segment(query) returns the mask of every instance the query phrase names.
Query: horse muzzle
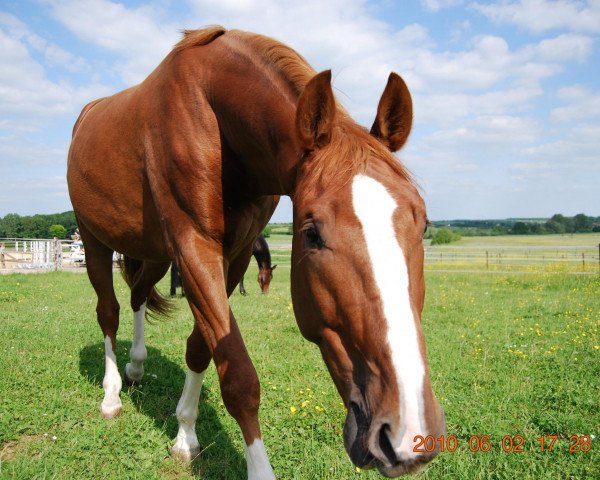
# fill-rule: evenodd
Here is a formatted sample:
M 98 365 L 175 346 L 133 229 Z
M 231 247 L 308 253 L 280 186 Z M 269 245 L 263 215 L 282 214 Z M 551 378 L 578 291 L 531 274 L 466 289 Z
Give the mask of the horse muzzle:
M 358 467 L 364 469 L 377 468 L 382 475 L 392 478 L 407 474 L 414 473 L 421 469 L 439 453 L 439 445 L 431 452 L 423 452 L 415 451 L 416 444 L 411 437 L 408 442 L 401 439 L 394 439 L 391 433 L 391 426 L 385 417 L 379 418 L 371 418 L 358 402 L 350 401 L 343 434 L 345 448 L 352 462 Z M 436 432 L 435 438 L 445 433 L 445 421 L 443 411 L 440 407 L 438 423 L 440 432 Z

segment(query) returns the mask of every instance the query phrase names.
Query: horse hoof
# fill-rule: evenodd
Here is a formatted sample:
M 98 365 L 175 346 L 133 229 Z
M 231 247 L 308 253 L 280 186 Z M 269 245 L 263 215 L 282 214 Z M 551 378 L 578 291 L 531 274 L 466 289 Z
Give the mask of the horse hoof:
M 172 457 L 178 461 L 188 463 L 192 461 L 201 454 L 201 450 L 199 446 L 186 449 L 175 446 L 173 446 L 170 452 Z
M 132 387 L 137 385 L 140 383 L 143 376 L 143 369 L 142 372 L 142 376 L 138 379 L 132 379 L 129 374 L 128 371 L 130 367 L 131 363 L 127 363 L 125 368 L 123 376 L 123 380 L 124 384 L 128 387 Z
M 127 373 L 125 372 L 123 376 L 123 381 L 127 388 L 128 387 L 132 387 L 138 384 L 139 384 L 139 380 L 135 380 L 131 379 Z
M 112 406 L 101 406 L 101 413 L 104 419 L 109 420 L 114 418 L 118 416 L 122 413 L 122 405 L 114 405 Z

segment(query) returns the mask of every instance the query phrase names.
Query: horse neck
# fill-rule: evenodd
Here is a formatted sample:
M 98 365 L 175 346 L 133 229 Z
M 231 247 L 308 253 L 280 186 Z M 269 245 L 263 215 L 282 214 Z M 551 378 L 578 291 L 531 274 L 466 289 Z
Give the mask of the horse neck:
M 216 72 L 212 84 L 206 92 L 218 121 L 223 149 L 223 158 L 224 180 L 243 184 L 245 189 L 253 189 L 255 195 L 291 195 L 294 189 L 298 164 L 301 157 L 295 131 L 295 116 L 297 99 L 292 92 L 278 84 L 276 78 L 270 82 L 242 64 L 239 74 L 232 76 L 226 76 L 220 72 Z

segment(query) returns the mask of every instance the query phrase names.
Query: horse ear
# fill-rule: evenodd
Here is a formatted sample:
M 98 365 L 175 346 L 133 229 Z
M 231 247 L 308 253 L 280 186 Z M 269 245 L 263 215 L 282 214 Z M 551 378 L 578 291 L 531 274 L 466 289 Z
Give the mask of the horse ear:
M 335 115 L 335 102 L 331 85 L 331 70 L 326 70 L 313 77 L 307 84 L 298 101 L 296 116 L 296 129 L 299 142 L 301 147 L 305 150 L 314 150 L 312 149 L 323 147 L 329 143 L 331 136 L 331 132 Z
M 272 271 L 277 267 L 277 263 L 275 266 L 274 264 L 271 268 L 271 272 Z
M 370 133 L 381 141 L 390 151 L 394 152 L 400 149 L 405 143 L 411 131 L 413 115 L 412 102 L 411 96 L 405 83 L 401 77 L 393 72 L 389 76 L 388 81 L 379 103 L 376 118 L 371 129 Z

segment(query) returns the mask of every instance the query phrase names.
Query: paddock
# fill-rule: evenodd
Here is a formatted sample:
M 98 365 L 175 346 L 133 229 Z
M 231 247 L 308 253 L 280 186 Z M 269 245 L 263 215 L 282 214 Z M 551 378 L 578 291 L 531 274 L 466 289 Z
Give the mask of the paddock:
M 427 295 L 423 319 L 433 384 L 448 417 L 447 448 L 456 436 L 458 450 L 442 452 L 419 478 L 594 478 L 600 459 L 599 437 L 600 341 L 598 336 L 600 276 L 546 272 L 480 274 L 426 271 Z M 176 315 L 170 320 L 154 320 L 146 326 L 148 351 L 147 374 L 141 386 L 123 391 L 124 414 L 111 422 L 101 419 L 97 411 L 102 389 L 104 347 L 95 319 L 95 298 L 86 276 L 65 271 L 38 275 L 5 275 L 0 278 L 0 307 L 2 311 L 0 362 L 4 369 L 0 381 L 0 465 L 2 476 L 10 478 L 34 478 L 42 473 L 48 477 L 117 478 L 244 479 L 246 469 L 239 430 L 222 404 L 216 373 L 211 365 L 203 388 L 197 431 L 203 451 L 199 459 L 186 466 L 171 459 L 167 453 L 178 426 L 173 414 L 185 376 L 184 347 L 192 320 L 185 299 L 176 299 Z M 277 267 L 269 296 L 258 295 L 257 282 L 248 282 L 251 295 L 243 297 L 236 292 L 230 299 L 262 384 L 261 420 L 267 432 L 265 443 L 272 453 L 273 465 L 281 478 L 303 479 L 382 478 L 374 472 L 356 471 L 345 453 L 340 438 L 345 412 L 316 348 L 301 337 L 292 315 L 288 269 Z M 127 286 L 115 272 L 116 291 L 122 306 L 118 362 L 121 369 L 127 361 L 132 329 Z M 167 280 L 158 287 L 167 293 Z M 249 276 L 258 273 L 253 264 Z

